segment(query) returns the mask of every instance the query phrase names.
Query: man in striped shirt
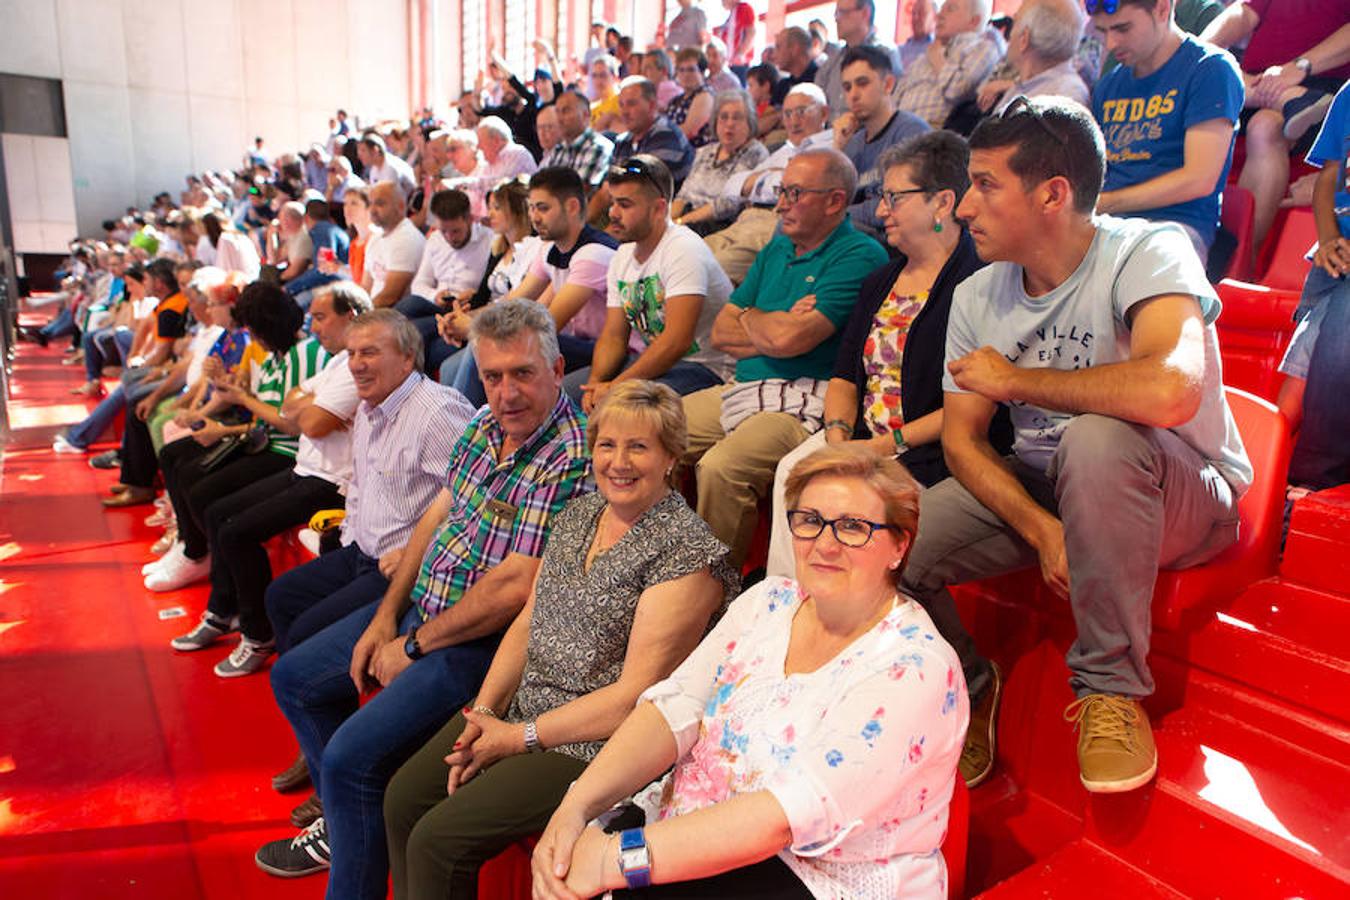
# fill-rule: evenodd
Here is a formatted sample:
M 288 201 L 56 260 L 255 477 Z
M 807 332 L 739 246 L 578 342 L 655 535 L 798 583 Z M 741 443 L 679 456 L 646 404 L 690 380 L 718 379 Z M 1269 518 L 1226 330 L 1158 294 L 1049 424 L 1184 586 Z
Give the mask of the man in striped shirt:
M 275 695 L 296 733 L 322 799 L 324 817 L 297 839 L 273 841 L 259 850 L 255 860 L 264 871 L 287 877 L 332 868 L 329 896 L 383 897 L 388 874 L 381 797 L 391 773 L 476 694 L 502 631 L 520 612 L 530 593 L 552 516 L 584 486 L 589 467 L 583 416 L 561 391 L 563 365 L 551 316 L 545 308 L 529 300 L 507 300 L 485 308 L 472 325 L 473 352 L 489 400 L 456 443 L 442 489 L 415 528 L 383 599 L 360 609 L 283 655 L 271 674 Z M 379 686 L 384 689 L 361 707 L 359 695 Z

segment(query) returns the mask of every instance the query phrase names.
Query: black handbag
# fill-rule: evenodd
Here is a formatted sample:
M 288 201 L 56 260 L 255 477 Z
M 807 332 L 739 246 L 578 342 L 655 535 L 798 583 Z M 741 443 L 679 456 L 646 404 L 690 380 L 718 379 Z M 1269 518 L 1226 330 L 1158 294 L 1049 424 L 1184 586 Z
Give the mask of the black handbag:
M 241 455 L 254 455 L 265 449 L 269 442 L 266 425 L 258 422 L 246 432 L 227 435 L 214 445 L 199 461 L 199 466 L 203 472 L 213 472 L 228 462 Z

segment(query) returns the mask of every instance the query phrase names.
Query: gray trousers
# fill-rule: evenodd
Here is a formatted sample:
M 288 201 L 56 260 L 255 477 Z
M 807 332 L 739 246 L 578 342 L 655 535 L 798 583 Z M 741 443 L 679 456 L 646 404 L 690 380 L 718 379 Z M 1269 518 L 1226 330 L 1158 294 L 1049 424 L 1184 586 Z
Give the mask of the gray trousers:
M 1237 496 L 1219 472 L 1173 432 L 1097 415 L 1080 415 L 1067 428 L 1045 474 L 1014 461 L 1014 473 L 1036 502 L 1057 515 L 1063 523 L 1076 637 L 1067 655 L 1071 686 L 1078 696 L 1097 692 L 1139 697 L 1150 695 L 1155 687 L 1147 663 L 1152 595 L 1159 567 L 1184 568 L 1208 561 L 1237 539 Z M 918 535 L 902 580 L 906 592 L 920 601 L 961 658 L 972 699 L 989 685 L 989 667 L 960 621 L 947 586 L 1038 565 L 1038 553 L 954 478 L 949 478 L 922 493 Z

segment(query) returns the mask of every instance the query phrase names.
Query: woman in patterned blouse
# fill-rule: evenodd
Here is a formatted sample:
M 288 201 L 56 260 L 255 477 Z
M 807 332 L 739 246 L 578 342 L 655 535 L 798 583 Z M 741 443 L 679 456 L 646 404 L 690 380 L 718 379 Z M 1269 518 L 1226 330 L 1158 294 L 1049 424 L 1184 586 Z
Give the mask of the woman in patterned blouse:
M 716 97 L 712 115 L 717 141 L 698 148 L 689 174 L 671 206 L 671 217 L 676 223 L 688 226 L 701 235 L 707 235 L 731 222 L 741 210 L 744 201 L 739 197 L 727 197 L 722 191 L 731 174 L 750 170 L 761 164 L 769 155 L 763 144 L 754 137 L 758 127 L 758 120 L 749 94 L 743 90 L 720 92 Z
M 648 686 L 665 677 L 689 654 L 737 587 L 737 578 L 726 562 L 726 549 L 671 486 L 671 472 L 686 447 L 686 430 L 680 398 L 668 387 L 643 380 L 616 383 L 588 423 L 597 492 L 573 499 L 555 519 L 531 600 L 503 638 L 475 702 L 446 726 L 393 777 L 386 795 L 385 813 L 395 897 L 477 897 L 477 868 L 514 840 L 541 830 L 568 788 Z
M 792 542 L 785 523 L 784 484 L 795 463 L 823 445 L 855 442 L 880 456 L 896 456 L 922 485 L 932 485 L 948 475 L 940 447 L 946 326 L 955 286 L 983 265 L 967 233 L 953 213 L 969 185 L 967 142 L 949 131 L 924 133 L 889 150 L 879 162 L 884 176 L 878 210 L 888 242 L 900 255 L 865 278 L 852 313 L 844 328 L 836 363 L 825 397 L 824 427 L 781 461 L 775 474 L 773 527 L 767 571 L 771 575 L 792 575 Z
M 676 81 L 683 92 L 671 98 L 664 111 L 671 124 L 680 128 L 693 146 L 698 149 L 713 140 L 712 126 L 713 94 L 706 84 L 704 74 L 707 68 L 707 59 L 698 47 L 687 47 L 677 52 L 675 65 Z
M 770 578 L 738 597 L 720 623 L 671 677 L 652 687 L 567 794 L 533 853 L 533 881 L 536 898 L 588 897 L 612 889 L 615 897 L 866 898 L 943 898 L 948 890 L 941 849 L 969 707 L 958 658 L 919 605 L 896 589 L 918 524 L 919 486 L 897 462 L 854 445 L 823 448 L 799 464 L 787 485 L 797 580 Z M 585 824 L 674 765 L 654 824 L 613 835 Z M 629 893 L 649 881 L 659 887 Z

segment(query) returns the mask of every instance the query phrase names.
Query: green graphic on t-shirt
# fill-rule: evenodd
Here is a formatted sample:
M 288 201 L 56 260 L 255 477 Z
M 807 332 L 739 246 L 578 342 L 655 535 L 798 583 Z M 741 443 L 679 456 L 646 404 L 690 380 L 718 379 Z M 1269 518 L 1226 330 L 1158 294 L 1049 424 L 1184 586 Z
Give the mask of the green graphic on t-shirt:
M 649 347 L 664 330 L 664 309 L 665 293 L 659 275 L 648 275 L 633 281 L 618 280 L 617 284 L 625 314 L 631 326 L 640 333 Z M 685 355 L 699 352 L 699 343 L 695 340 Z

